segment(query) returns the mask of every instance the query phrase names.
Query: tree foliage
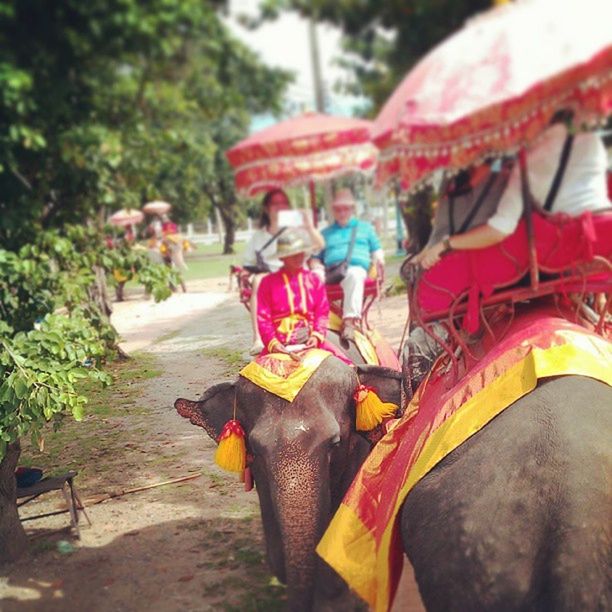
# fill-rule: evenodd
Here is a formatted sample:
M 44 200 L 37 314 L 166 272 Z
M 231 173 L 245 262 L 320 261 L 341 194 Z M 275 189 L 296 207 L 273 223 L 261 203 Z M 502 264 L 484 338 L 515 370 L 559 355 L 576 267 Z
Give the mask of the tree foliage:
M 0 477 L 0 562 L 5 540 L 24 540 L 15 507 L 13 469 L 19 455 L 19 438 L 30 433 L 37 442 L 47 421 L 58 425 L 67 414 L 81 419 L 86 399 L 77 391 L 80 379 L 108 381 L 100 366 L 116 345 L 117 334 L 110 324 L 103 295 L 106 289 L 104 271 L 139 280 L 157 301 L 169 295 L 168 285 L 178 280 L 168 267 L 151 264 L 145 252 L 126 249 L 107 250 L 92 225 L 102 226 L 105 215 L 113 209 L 139 207 L 149 199 L 171 200 L 176 221 L 189 221 L 217 206 L 231 231 L 238 211 L 224 151 L 247 133 L 252 113 L 278 110 L 289 75 L 263 66 L 257 56 L 231 37 L 216 11 L 224 2 L 203 0 L 0 0 Z
M 205 187 L 217 187 L 221 169 L 227 171 L 221 152 L 247 133 L 252 113 L 278 110 L 289 75 L 265 67 L 254 54 L 230 36 L 215 10 L 222 3 L 198 0 L 62 0 L 4 0 L 0 4 L 0 233 L 3 243 L 15 247 L 30 240 L 38 228 L 83 221 L 101 211 L 139 205 L 152 198 L 171 200 L 177 222 L 204 215 L 211 203 Z
M 53 231 L 40 234 L 36 243 L 25 245 L 16 253 L 0 249 L 0 310 L 2 314 L 0 325 L 0 459 L 4 454 L 6 446 L 29 432 L 38 441 L 44 423 L 70 413 L 77 419 L 82 418 L 85 398 L 76 391 L 77 382 L 84 378 L 105 381 L 109 380 L 100 369 L 101 362 L 109 353 L 116 339 L 114 330 L 88 298 L 87 291 L 93 280 L 91 249 L 81 253 L 73 241 Z

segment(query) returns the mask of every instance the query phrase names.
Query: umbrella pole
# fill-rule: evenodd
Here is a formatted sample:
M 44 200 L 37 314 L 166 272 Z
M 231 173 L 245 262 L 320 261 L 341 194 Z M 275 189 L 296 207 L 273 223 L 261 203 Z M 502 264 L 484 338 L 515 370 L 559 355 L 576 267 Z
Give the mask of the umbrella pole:
M 314 180 L 311 179 L 309 182 L 309 186 L 311 206 L 313 221 L 314 226 L 317 227 L 318 221 L 317 207 L 316 200 L 316 192 Z
M 523 204 L 523 214 L 525 218 L 528 242 L 530 273 L 530 283 L 532 290 L 537 290 L 539 285 L 538 265 L 532 215 L 533 210 L 532 199 L 527 171 L 526 152 L 524 146 L 519 153 L 519 158 L 521 181 L 521 185 Z

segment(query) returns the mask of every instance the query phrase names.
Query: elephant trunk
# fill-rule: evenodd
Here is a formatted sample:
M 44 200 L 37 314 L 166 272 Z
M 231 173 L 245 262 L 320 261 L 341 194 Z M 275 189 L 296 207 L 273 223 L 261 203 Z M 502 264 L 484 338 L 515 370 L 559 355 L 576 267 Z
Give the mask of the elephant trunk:
M 320 461 L 295 448 L 283 454 L 287 461 L 282 460 L 276 466 L 274 478 L 277 514 L 283 543 L 288 597 L 288 608 L 292 610 L 308 610 L 312 608 L 317 561 L 315 548 L 329 519 L 330 507 L 329 483 Z

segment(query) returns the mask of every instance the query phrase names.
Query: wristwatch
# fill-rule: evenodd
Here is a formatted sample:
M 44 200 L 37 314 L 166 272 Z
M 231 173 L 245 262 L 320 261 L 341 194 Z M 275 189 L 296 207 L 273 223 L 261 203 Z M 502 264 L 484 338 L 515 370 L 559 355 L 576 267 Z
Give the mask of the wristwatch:
M 450 243 L 450 238 L 449 236 L 445 236 L 442 241 L 443 247 L 444 245 L 444 251 L 443 249 L 442 253 L 446 253 L 452 251 L 453 249 L 452 245 Z

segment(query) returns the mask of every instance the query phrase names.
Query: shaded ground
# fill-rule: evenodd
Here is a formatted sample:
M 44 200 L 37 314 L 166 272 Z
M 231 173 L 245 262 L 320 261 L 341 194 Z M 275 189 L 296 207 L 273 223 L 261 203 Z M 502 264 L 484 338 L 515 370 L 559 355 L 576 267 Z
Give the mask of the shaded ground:
M 83 526 L 79 542 L 67 530 L 44 536 L 46 530 L 63 528 L 69 523 L 67 514 L 24 523 L 32 537 L 30 554 L 13 566 L 0 571 L 0 608 L 1 612 L 36 610 L 274 610 L 283 608 L 284 592 L 265 566 L 263 541 L 256 492 L 245 493 L 235 478 L 218 469 L 213 462 L 214 443 L 199 429 L 177 416 L 172 405 L 177 396 L 196 398 L 209 385 L 233 378 L 243 361 L 250 342 L 249 321 L 235 294 L 227 294 L 227 279 L 190 282 L 188 294 L 177 294 L 157 306 L 134 293 L 126 303 L 116 304 L 113 320 L 124 340 L 124 348 L 135 358 L 112 366 L 116 382 L 110 389 L 95 392 L 84 423 L 67 423 L 60 433 L 47 435 L 44 454 L 25 443 L 21 464 L 42 466 L 47 474 L 73 469 L 80 471 L 76 481 L 81 497 L 90 502 L 99 499 L 100 495 L 153 484 L 185 476 L 202 474 L 196 479 L 117 497 L 87 508 L 93 526 Z M 406 312 L 403 297 L 385 299 L 380 312 L 373 311 L 372 319 L 395 346 L 400 340 Z M 22 517 L 62 507 L 60 493 L 43 496 L 23 509 Z M 398 610 L 420 610 L 412 583 L 406 582 L 398 598 Z

